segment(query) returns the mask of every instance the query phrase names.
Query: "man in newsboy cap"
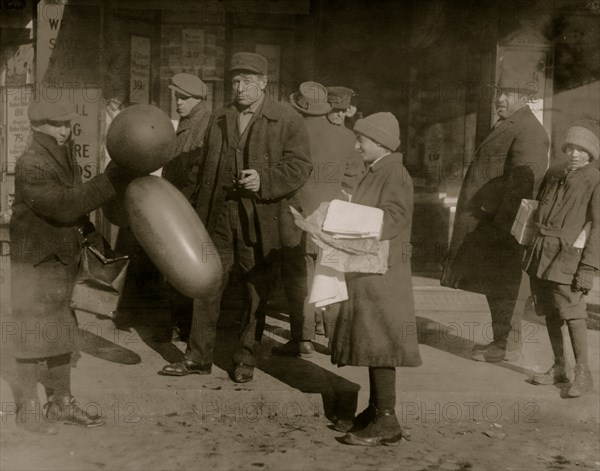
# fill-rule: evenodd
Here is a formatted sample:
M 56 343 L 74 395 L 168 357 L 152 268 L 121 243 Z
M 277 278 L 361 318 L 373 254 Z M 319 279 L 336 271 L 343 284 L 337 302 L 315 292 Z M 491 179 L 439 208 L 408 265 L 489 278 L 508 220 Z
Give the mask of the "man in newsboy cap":
M 273 282 L 272 264 L 279 259 L 281 248 L 300 245 L 300 235 L 295 228 L 289 205 L 299 207 L 295 194 L 308 178 L 311 168 L 308 136 L 301 117 L 287 104 L 269 101 L 265 93 L 268 71 L 267 58 L 254 52 L 240 52 L 233 55 L 230 66 L 234 102 L 214 113 L 208 128 L 202 171 L 198 176 L 196 210 L 205 225 L 214 245 L 208 256 L 220 256 L 223 268 L 223 278 L 217 292 L 205 298 L 194 300 L 192 327 L 183 361 L 165 366 L 159 373 L 171 376 L 184 376 L 190 374 L 210 374 L 222 295 L 227 283 L 229 273 L 236 262 L 243 273 L 247 303 L 241 327 L 240 342 L 234 354 L 235 368 L 231 375 L 234 382 L 252 381 L 255 362 L 254 353 L 255 343 L 260 340 L 267 299 Z
M 177 73 L 171 78 L 169 87 L 174 93 L 177 112 L 180 117 L 176 133 L 177 140 L 173 158 L 163 167 L 162 175 L 184 194 L 188 199 L 192 197 L 199 171 L 199 167 L 202 156 L 204 137 L 211 114 L 205 102 L 207 95 L 207 86 L 198 76 L 187 73 Z M 169 298 L 173 331 L 172 340 L 186 340 L 190 331 L 193 304 L 193 300 L 180 293 L 176 289 L 169 285 Z
M 332 86 L 327 87 L 328 97 L 328 101 L 331 105 L 332 109 L 327 115 L 329 122 L 335 125 L 342 126 L 345 124 L 345 119 L 353 117 L 357 111 L 356 106 L 352 105 L 352 101 L 356 94 L 353 89 L 342 86 Z

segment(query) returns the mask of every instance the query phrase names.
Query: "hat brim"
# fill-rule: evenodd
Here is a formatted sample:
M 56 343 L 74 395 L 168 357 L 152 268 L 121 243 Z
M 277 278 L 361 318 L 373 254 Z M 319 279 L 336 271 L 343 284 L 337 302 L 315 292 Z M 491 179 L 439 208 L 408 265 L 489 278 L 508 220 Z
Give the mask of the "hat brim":
M 303 114 L 316 116 L 328 114 L 332 109 L 331 105 L 328 103 L 318 103 L 314 104 L 308 109 L 298 106 L 295 99 L 295 93 L 290 96 L 290 102 L 293 107 L 297 110 Z
M 190 97 L 200 99 L 204 99 L 205 97 L 203 96 L 195 95 L 188 92 L 173 84 L 170 84 L 169 87 L 172 91 L 173 90 L 178 93 L 187 97 Z
M 70 121 L 78 117 L 79 115 L 78 113 L 72 112 L 67 114 L 56 116 L 50 118 L 34 119 L 30 120 L 33 121 L 54 122 L 61 122 Z
M 235 65 L 228 70 L 231 72 L 244 72 L 266 76 L 268 74 L 256 68 L 245 65 Z

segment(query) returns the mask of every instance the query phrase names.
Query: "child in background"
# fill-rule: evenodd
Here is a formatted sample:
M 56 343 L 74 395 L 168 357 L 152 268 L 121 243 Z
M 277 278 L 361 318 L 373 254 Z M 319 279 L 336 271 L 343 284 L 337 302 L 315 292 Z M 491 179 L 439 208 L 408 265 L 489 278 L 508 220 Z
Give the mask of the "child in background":
M 589 120 L 583 120 L 575 123 L 569 128 L 563 140 L 562 148 L 569 160 L 551 167 L 547 172 L 538 195 L 539 205 L 534 221 L 539 229 L 539 234 L 527 253 L 525 268 L 529 275 L 538 315 L 545 316 L 555 363 L 547 373 L 534 375 L 532 383 L 544 385 L 569 382 L 565 365 L 564 347 L 561 329 L 563 322 L 567 323 L 576 362 L 574 379 L 567 392 L 567 397 L 579 397 L 593 390 L 593 382 L 588 363 L 588 356 L 585 295 L 591 290 L 594 276 L 600 265 L 599 243 L 600 193 L 600 170 L 591 162 L 599 158 L 599 123 Z
M 369 368 L 370 395 L 369 406 L 349 423 L 339 420 L 335 426 L 336 430 L 348 432 L 344 439 L 347 444 L 371 446 L 398 444 L 402 437 L 402 429 L 395 414 L 396 366 L 419 366 L 421 362 L 417 339 L 409 251 L 413 205 L 413 183 L 402 162 L 402 154 L 394 152 L 400 145 L 399 121 L 390 113 L 377 113 L 357 121 L 354 127 L 357 141 L 355 147 L 368 167 L 353 196 L 354 203 L 380 208 L 384 211 L 381 240 L 390 240 L 389 267 L 386 274 L 346 273 L 349 299 L 342 303 L 331 342 L 332 363 L 340 365 L 365 366 Z

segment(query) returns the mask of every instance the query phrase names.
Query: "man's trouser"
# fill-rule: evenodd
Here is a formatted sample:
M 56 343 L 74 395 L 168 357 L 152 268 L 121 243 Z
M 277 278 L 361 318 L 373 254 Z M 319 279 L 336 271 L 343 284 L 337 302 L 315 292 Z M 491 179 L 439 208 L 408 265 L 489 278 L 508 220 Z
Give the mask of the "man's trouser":
M 260 240 L 257 245 L 250 243 L 242 227 L 239 214 L 238 202 L 234 200 L 224 202 L 224 207 L 212 237 L 215 248 L 221 259 L 223 270 L 221 281 L 217 289 L 211 295 L 194 300 L 192 323 L 185 358 L 204 365 L 212 365 L 222 296 L 228 282 L 230 272 L 236 264 L 241 268 L 245 291 L 245 305 L 243 314 L 238 348 L 234 354 L 234 364 L 255 365 L 254 353 L 255 343 L 260 340 L 268 298 L 273 282 L 272 257 L 263 258 L 260 248 Z
M 521 272 L 522 278 L 519 285 L 514 284 L 502 294 L 490 295 L 486 296 L 490 310 L 492 321 L 493 340 L 510 351 L 520 349 L 523 341 L 521 324 L 525 303 L 530 293 L 529 281 L 529 277 Z
M 306 253 L 302 246 L 300 245 L 295 247 L 285 247 L 281 249 L 281 272 L 282 284 L 288 301 L 290 320 L 291 338 L 295 341 L 310 341 L 314 339 L 315 327 L 315 309 L 314 305 L 308 303 L 308 288 L 312 282 L 314 274 L 314 266 L 315 262 L 312 256 Z

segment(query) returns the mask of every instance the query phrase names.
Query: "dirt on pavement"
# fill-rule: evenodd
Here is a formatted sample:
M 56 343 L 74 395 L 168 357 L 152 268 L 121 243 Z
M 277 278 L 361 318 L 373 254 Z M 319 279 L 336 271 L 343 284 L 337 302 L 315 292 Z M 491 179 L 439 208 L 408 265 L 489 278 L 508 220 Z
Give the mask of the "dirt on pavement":
M 389 469 L 416 470 L 600 470 L 600 444 L 597 424 L 581 422 L 575 428 L 572 424 L 528 422 L 487 422 L 483 421 L 429 422 L 415 418 L 403 424 L 410 440 L 396 446 L 367 448 L 341 444 L 342 434 L 332 429 L 328 420 L 321 417 L 203 417 L 198 414 L 180 415 L 175 412 L 161 416 L 124 418 L 121 422 L 108 419 L 104 427 L 88 430 L 62 424 L 59 435 L 44 437 L 30 434 L 18 428 L 4 415 L 0 437 L 0 467 L 3 471 L 40 469 L 49 470 L 311 470 L 382 470 Z

